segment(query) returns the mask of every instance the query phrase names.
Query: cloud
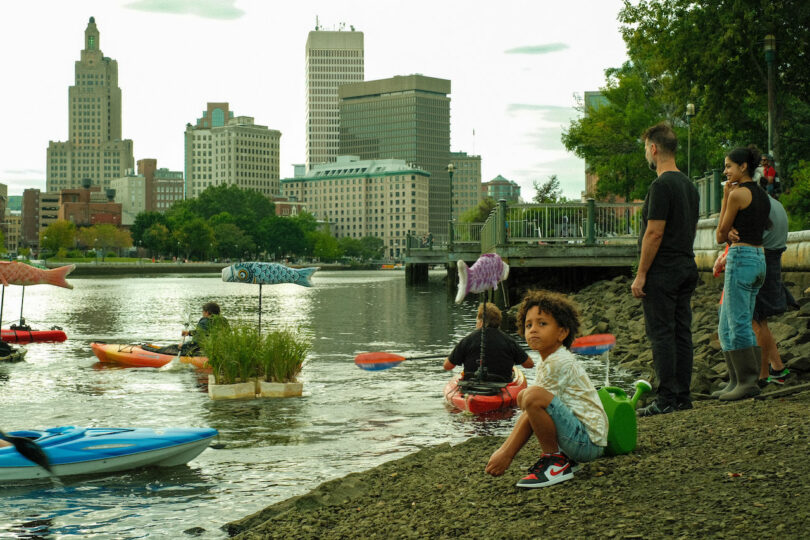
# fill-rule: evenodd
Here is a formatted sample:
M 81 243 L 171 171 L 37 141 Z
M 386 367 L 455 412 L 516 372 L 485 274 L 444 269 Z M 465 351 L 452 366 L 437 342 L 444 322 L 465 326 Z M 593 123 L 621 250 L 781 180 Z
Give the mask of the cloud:
M 506 50 L 504 54 L 522 54 L 539 55 L 562 51 L 569 48 L 568 44 L 560 43 L 549 43 L 547 44 L 537 45 L 518 47 Z
M 568 123 L 571 119 L 576 118 L 579 114 L 576 109 L 572 107 L 568 107 L 552 105 L 532 104 L 512 103 L 507 106 L 507 113 L 511 115 L 518 114 L 526 112 L 531 113 L 539 113 L 544 120 L 558 124 Z
M 242 17 L 246 12 L 235 7 L 236 0 L 137 0 L 123 6 L 130 9 L 149 12 L 195 15 L 204 18 L 229 20 Z

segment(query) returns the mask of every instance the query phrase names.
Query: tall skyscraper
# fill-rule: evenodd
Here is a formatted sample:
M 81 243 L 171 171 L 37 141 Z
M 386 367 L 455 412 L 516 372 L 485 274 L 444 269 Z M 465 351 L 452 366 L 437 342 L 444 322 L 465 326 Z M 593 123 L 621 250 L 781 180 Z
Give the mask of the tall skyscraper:
M 339 155 L 356 155 L 363 159 L 400 159 L 430 173 L 429 206 L 429 231 L 438 239 L 447 238 L 449 217 L 449 177 L 447 169 L 450 151 L 450 81 L 419 75 L 408 75 L 373 81 L 342 85 L 339 90 L 340 130 Z
M 339 123 L 338 108 L 338 87 L 343 84 L 364 81 L 364 34 L 351 28 L 351 31 L 327 31 L 321 30 L 317 29 L 310 32 L 306 43 L 306 167 L 308 171 L 314 165 L 323 163 L 334 162 L 338 154 Z
M 118 86 L 118 67 L 116 61 L 103 55 L 100 49 L 100 36 L 94 18 L 90 17 L 85 33 L 84 48 L 81 52 L 81 59 L 75 63 L 75 84 L 69 88 L 69 141 L 61 142 L 50 141 L 47 152 L 46 177 L 46 192 L 83 187 L 83 179 L 90 179 L 91 183 L 104 189 L 108 188 L 111 179 L 120 177 L 134 166 L 132 140 L 122 140 L 121 90 Z
M 256 124 L 251 116 L 234 116 L 227 103 L 209 103 L 202 117 L 196 120 L 196 125 L 187 124 L 185 135 L 185 162 L 186 198 L 196 197 L 208 187 L 223 184 L 233 184 L 241 188 L 256 190 L 269 197 L 278 196 L 280 191 L 280 162 L 279 151 L 281 132 Z

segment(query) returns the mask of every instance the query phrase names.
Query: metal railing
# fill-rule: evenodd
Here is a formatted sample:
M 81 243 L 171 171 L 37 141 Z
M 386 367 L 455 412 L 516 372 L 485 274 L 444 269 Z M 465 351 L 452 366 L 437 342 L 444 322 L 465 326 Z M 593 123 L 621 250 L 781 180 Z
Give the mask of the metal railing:
M 641 227 L 641 211 L 642 203 L 596 203 L 592 198 L 585 203 L 539 204 L 518 204 L 507 206 L 506 201 L 500 201 L 490 214 L 481 231 L 481 249 L 484 253 L 490 251 L 497 245 L 527 243 L 547 244 L 554 243 L 592 244 L 601 243 L 632 243 L 637 241 Z

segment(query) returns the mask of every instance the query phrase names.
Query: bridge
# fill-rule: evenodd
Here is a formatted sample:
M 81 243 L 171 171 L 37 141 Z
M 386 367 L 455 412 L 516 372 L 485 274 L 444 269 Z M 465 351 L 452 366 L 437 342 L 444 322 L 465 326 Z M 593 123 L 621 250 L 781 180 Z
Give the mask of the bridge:
M 546 268 L 565 273 L 572 269 L 591 268 L 595 269 L 620 268 L 626 272 L 636 264 L 638 255 L 637 246 L 641 223 L 641 203 L 604 203 L 589 199 L 583 203 L 570 202 L 553 204 L 508 204 L 503 200 L 499 201 L 484 223 L 449 223 L 448 242 L 438 245 L 409 234 L 406 240 L 406 283 L 417 284 L 426 281 L 429 266 L 444 265 L 451 278 L 460 259 L 471 265 L 483 253 L 497 253 L 513 270 Z

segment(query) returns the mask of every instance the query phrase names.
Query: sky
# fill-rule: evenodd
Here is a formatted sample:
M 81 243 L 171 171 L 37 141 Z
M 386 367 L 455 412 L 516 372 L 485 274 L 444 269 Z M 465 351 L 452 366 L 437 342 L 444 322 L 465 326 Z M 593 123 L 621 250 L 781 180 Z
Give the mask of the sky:
M 17 0 L 0 2 L 0 56 L 3 76 L 0 97 L 5 106 L 0 134 L 0 183 L 7 184 L 9 195 L 20 195 L 25 188 L 44 189 L 47 142 L 68 140 L 68 87 L 74 83 L 74 63 L 79 60 L 89 16 L 95 16 L 103 55 L 117 60 L 122 98 L 122 137 L 134 140 L 134 159 L 157 158 L 159 167 L 183 171 L 183 135 L 186 123 L 194 123 L 209 102 L 227 101 L 235 115 L 253 116 L 256 123 L 281 131 L 281 178 L 293 176 L 293 164 L 305 162 L 305 101 L 304 62 L 306 37 L 318 21 L 323 29 L 354 28 L 364 33 L 366 81 L 416 73 L 451 80 L 451 150 L 482 155 L 482 181 L 501 175 L 520 184 L 525 201 L 534 196 L 533 181 L 544 182 L 555 173 L 566 196 L 577 199 L 585 185 L 584 162 L 565 149 L 560 140 L 562 130 L 581 114 L 575 109 L 584 92 L 604 86 L 604 69 L 620 66 L 627 58 L 616 20 L 622 0 L 502 0 L 498 2 L 443 0 Z

